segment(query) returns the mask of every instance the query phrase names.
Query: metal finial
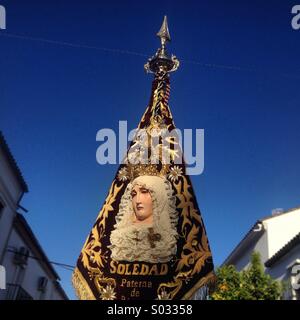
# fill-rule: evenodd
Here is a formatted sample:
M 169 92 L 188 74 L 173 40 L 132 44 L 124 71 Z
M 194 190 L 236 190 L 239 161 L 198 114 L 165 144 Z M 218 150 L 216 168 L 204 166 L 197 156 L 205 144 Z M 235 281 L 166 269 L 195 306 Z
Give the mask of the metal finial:
M 161 27 L 158 33 L 157 34 L 158 38 L 159 36 L 161 40 L 162 47 L 164 47 L 166 42 L 169 41 L 171 41 L 170 33 L 169 32 L 167 20 L 167 16 L 164 16 L 164 19 Z
M 177 58 L 173 55 L 169 55 L 166 49 L 166 42 L 171 40 L 170 34 L 169 32 L 167 20 L 167 16 L 165 16 L 161 27 L 157 35 L 161 40 L 161 48 L 158 49 L 155 56 L 151 57 L 148 61 L 144 66 L 145 70 L 148 72 L 154 73 L 156 76 L 169 73 L 177 70 L 179 66 L 179 62 Z

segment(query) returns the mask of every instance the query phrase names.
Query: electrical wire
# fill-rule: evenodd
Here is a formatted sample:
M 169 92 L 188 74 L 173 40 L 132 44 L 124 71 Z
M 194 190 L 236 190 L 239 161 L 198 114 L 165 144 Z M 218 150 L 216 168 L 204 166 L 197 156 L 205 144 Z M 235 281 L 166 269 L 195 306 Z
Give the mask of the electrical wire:
M 53 40 L 38 37 L 34 37 L 26 35 L 15 34 L 1 31 L 0 36 L 4 37 L 20 39 L 47 43 L 56 45 L 72 47 L 76 48 L 80 48 L 96 50 L 105 52 L 110 53 L 115 53 L 119 54 L 139 56 L 144 58 L 148 58 L 152 55 L 133 51 L 120 49 L 116 49 L 104 47 L 93 46 L 81 44 L 77 44 L 69 42 Z M 207 68 L 219 69 L 235 71 L 258 72 L 269 72 L 266 70 L 262 70 L 258 68 L 252 67 L 243 67 L 239 66 L 222 64 L 208 63 L 204 63 L 199 61 L 193 60 L 189 60 L 181 59 L 182 64 L 183 63 L 196 65 Z M 282 77 L 286 77 L 296 79 L 300 79 L 300 76 L 298 75 L 274 72 L 274 69 L 270 73 L 273 75 L 277 75 Z
M 115 49 L 103 47 L 92 46 L 72 43 L 63 41 L 51 40 L 42 38 L 38 38 L 29 36 L 19 35 L 5 32 L 1 32 L 0 35 L 1 36 L 26 40 L 36 41 L 43 42 L 51 44 L 57 44 L 57 45 L 73 47 L 78 48 L 91 49 L 109 52 L 112 53 L 117 53 L 121 54 L 134 55 L 144 57 L 149 57 L 145 54 L 144 54 L 132 51 L 119 49 Z
M 67 269 L 65 270 L 73 271 L 75 268 L 76 267 L 68 264 L 52 261 L 47 260 L 35 257 L 35 256 L 23 254 L 19 252 L 14 249 L 8 249 L 5 251 L 20 255 L 21 256 L 25 256 L 32 259 L 43 262 L 50 263 L 50 264 L 58 266 Z

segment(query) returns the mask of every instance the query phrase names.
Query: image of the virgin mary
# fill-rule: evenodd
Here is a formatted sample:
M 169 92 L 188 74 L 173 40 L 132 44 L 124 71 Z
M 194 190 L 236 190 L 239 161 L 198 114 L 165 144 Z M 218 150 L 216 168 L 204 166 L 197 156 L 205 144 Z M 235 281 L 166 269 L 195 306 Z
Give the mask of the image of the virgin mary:
M 114 229 L 111 233 L 110 238 L 111 245 L 109 247 L 111 251 L 111 259 L 119 261 L 142 261 L 152 263 L 160 263 L 170 261 L 177 251 L 177 224 L 178 220 L 176 208 L 176 200 L 170 182 L 163 177 L 157 176 L 139 176 L 127 185 L 127 187 L 121 199 Z

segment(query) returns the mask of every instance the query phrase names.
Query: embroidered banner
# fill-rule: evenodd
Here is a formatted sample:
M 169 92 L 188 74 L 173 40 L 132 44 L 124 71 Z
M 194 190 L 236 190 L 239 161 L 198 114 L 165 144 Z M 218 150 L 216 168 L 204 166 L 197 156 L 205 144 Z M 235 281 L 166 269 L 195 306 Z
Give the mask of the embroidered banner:
M 168 103 L 170 89 L 169 72 L 176 70 L 179 64 L 176 58 L 167 56 L 162 40 L 162 47 L 146 66 L 155 74 L 150 102 L 139 124 L 137 132 L 127 152 L 124 163 L 119 167 L 103 206 L 80 254 L 73 277 L 73 284 L 80 299 L 120 300 L 159 299 L 163 300 L 174 299 L 191 299 L 198 289 L 208 287 L 214 280 L 212 257 L 205 229 L 190 179 L 186 172 L 186 168 Z M 167 37 L 164 32 L 160 37 Z

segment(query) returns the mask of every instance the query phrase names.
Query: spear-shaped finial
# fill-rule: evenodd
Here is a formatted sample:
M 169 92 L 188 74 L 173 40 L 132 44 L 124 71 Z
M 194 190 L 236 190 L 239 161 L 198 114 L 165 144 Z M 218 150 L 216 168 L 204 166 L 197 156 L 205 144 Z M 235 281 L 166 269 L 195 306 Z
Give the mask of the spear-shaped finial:
M 165 16 L 161 27 L 157 35 L 161 40 L 161 48 L 159 48 L 154 56 L 148 60 L 144 67 L 147 72 L 151 72 L 157 74 L 155 75 L 167 74 L 171 72 L 176 71 L 179 65 L 179 61 L 175 56 L 171 55 L 171 56 L 167 53 L 166 46 L 166 42 L 171 40 L 170 34 L 169 32 L 167 20 L 167 16 Z
M 162 25 L 158 33 L 157 34 L 158 38 L 159 36 L 161 40 L 161 44 L 163 48 L 164 48 L 167 41 L 171 41 L 170 33 L 169 32 L 167 20 L 167 16 L 165 14 L 164 19 Z

